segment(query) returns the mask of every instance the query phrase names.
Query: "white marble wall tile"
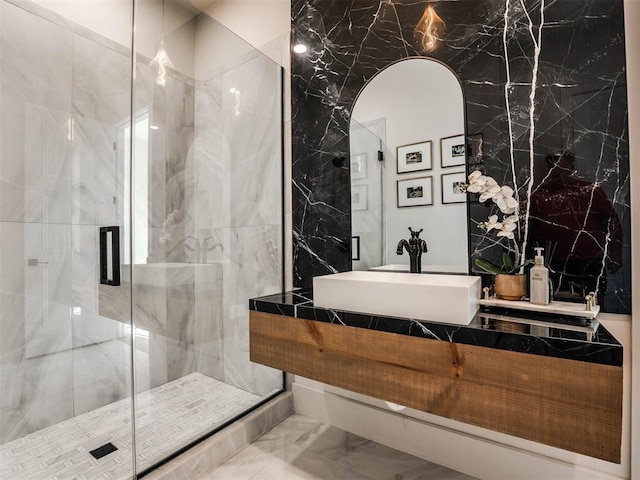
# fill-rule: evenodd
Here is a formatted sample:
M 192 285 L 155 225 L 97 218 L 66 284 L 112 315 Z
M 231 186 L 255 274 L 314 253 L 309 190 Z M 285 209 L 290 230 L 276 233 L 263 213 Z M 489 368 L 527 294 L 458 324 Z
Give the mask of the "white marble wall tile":
M 149 336 L 149 344 L 150 344 L 148 356 L 148 368 L 146 372 L 137 369 L 137 376 L 142 374 L 148 377 L 148 382 L 149 388 L 154 388 L 169 382 L 168 367 L 170 349 L 167 345 L 167 337 L 151 332 Z M 143 390 L 137 386 L 135 391 L 139 392 Z
M 281 221 L 281 169 L 279 124 L 277 120 L 279 111 L 277 68 L 271 63 L 258 59 L 254 59 L 198 85 L 195 100 L 196 126 L 193 175 L 195 179 L 191 209 L 198 234 L 205 229 L 214 228 L 212 248 L 215 261 L 222 260 L 224 274 L 222 323 L 223 335 L 224 381 L 262 395 L 282 385 L 282 376 L 280 372 L 250 363 L 248 333 L 248 299 L 262 293 L 280 291 L 280 250 L 281 241 L 278 225 Z M 255 229 L 236 229 L 224 228 L 235 225 L 256 225 Z M 267 227 L 257 225 L 271 224 Z
M 195 292 L 196 268 L 206 266 L 186 263 L 161 263 L 157 264 L 137 265 L 134 269 L 134 320 L 136 327 L 149 331 L 149 370 L 145 373 L 149 378 L 149 385 L 153 387 L 196 371 L 196 345 L 199 340 L 207 340 L 196 337 L 196 296 Z
M 73 343 L 74 347 L 105 340 L 113 339 L 114 331 L 113 321 L 103 321 L 98 319 L 99 251 L 99 234 L 97 226 L 79 225 L 71 225 L 71 280 L 72 286 L 71 299 L 73 334 Z
M 2 93 L 2 115 L 8 119 L 3 121 L 3 132 L 1 169 L 2 173 L 2 221 L 15 221 L 68 223 L 71 200 L 71 189 L 69 167 L 67 136 L 69 119 L 68 111 L 52 110 L 48 107 L 27 102 L 20 102 L 18 98 L 6 99 L 12 92 Z
M 99 225 L 116 225 L 122 218 L 122 210 L 124 165 L 122 157 L 125 146 L 122 130 L 126 124 L 129 116 L 129 99 L 130 67 L 127 57 L 79 35 L 74 35 L 73 76 L 73 106 L 74 116 L 72 149 L 73 171 L 73 200 L 72 223 L 88 225 L 77 239 L 91 246 L 82 252 L 82 245 L 74 244 L 73 263 L 74 293 L 74 307 L 80 307 L 83 314 L 74 316 L 74 345 L 79 346 L 94 341 L 103 341 L 113 338 L 113 326 L 98 317 L 98 294 L 99 262 L 97 253 Z M 113 199 L 120 199 L 115 205 Z
M 73 74 L 73 103 L 74 111 L 86 119 L 96 120 L 112 127 L 128 122 L 130 113 L 130 93 L 131 71 L 130 58 L 121 52 L 117 52 L 100 44 L 79 35 L 74 35 Z
M 98 285 L 98 313 L 100 316 L 116 320 L 126 325 L 131 325 L 131 288 L 127 268 L 121 267 L 121 286 Z
M 282 372 L 249 362 L 249 320 L 248 300 L 253 297 L 278 292 L 282 289 L 281 260 L 281 240 L 280 226 L 266 226 L 224 229 L 224 246 L 229 262 L 225 269 L 224 278 L 224 364 L 225 382 L 261 395 L 282 386 Z
M 24 230 L 24 266 L 27 282 L 32 276 L 35 284 L 39 283 L 39 270 L 48 270 L 50 285 L 49 291 L 51 300 L 61 303 L 70 303 L 71 299 L 70 279 L 70 259 L 71 241 L 70 228 L 69 224 L 37 223 L 26 223 L 21 226 Z M 36 289 L 32 292 L 27 288 L 24 295 L 40 297 L 40 289 Z M 28 266 L 28 259 L 39 261 L 39 266 Z
M 195 322 L 193 330 L 194 340 L 194 353 L 196 361 L 196 369 L 200 373 L 220 380 L 224 380 L 223 345 L 223 271 L 225 266 L 221 259 L 216 260 L 216 255 L 221 256 L 221 248 L 216 249 L 217 239 L 211 230 L 200 232 L 202 251 L 200 257 L 201 263 L 195 267 Z
M 226 97 L 223 106 L 223 114 L 226 119 L 246 113 L 256 116 L 262 116 L 272 118 L 279 115 L 280 103 L 280 67 L 264 55 L 258 55 L 223 73 L 223 94 L 230 93 L 231 102 Z M 237 92 L 231 92 L 231 88 L 235 88 Z M 235 95 L 239 91 L 240 95 Z
M 26 256 L 25 249 L 25 232 L 23 223 L 13 222 L 0 222 L 0 271 L 3 273 L 0 276 L 0 290 L 3 294 L 15 296 L 23 294 L 24 286 L 25 260 Z
M 159 106 L 164 106 L 166 114 L 166 130 L 164 134 L 166 139 L 167 159 L 171 174 L 167 176 L 168 184 L 172 179 L 184 189 L 185 166 L 189 163 L 188 156 L 192 149 L 195 134 L 194 130 L 195 114 L 194 110 L 195 100 L 195 89 L 193 85 L 170 76 L 165 87 L 157 90 L 163 100 Z M 169 203 L 176 201 L 184 208 L 184 194 L 181 198 L 169 199 Z M 172 176 L 176 176 L 175 181 Z
M 5 443 L 73 416 L 72 365 L 71 350 L 33 358 L 23 358 L 19 361 L 10 361 L 5 357 L 0 358 L 0 378 L 3 393 L 0 397 L 0 443 Z
M 194 226 L 196 230 L 229 225 L 230 205 L 230 172 L 229 165 L 223 161 L 222 110 L 222 77 L 218 76 L 207 82 L 198 83 L 195 94 L 195 106 L 196 124 L 194 145 L 193 196 L 188 198 L 189 207 L 194 213 Z
M 99 225 L 100 203 L 107 203 L 104 199 L 108 198 L 108 204 L 113 204 L 113 198 L 116 194 L 116 163 L 115 159 L 116 153 L 112 147 L 115 140 L 115 132 L 104 132 L 110 128 L 101 122 L 88 118 L 83 118 L 82 114 L 76 113 L 73 118 L 72 165 L 73 174 L 72 183 L 73 201 L 71 223 L 87 225 Z M 110 165 L 103 172 L 101 169 L 102 165 Z M 111 222 L 104 222 L 104 225 L 112 225 L 115 218 Z M 82 96 L 83 92 L 78 92 L 78 96 Z M 100 158 L 106 156 L 107 160 Z
M 71 64 L 72 34 L 56 25 L 29 14 L 14 6 L 8 4 L 3 7 L 2 41 L 1 102 L 2 128 L 0 147 L 0 177 L 2 184 L 0 191 L 0 221 L 68 221 L 68 210 L 70 203 L 68 143 L 67 138 L 71 104 Z M 24 32 L 38 32 L 38 35 L 25 35 Z
M 99 343 L 112 341 L 117 338 L 118 329 L 121 325 L 121 323 L 111 319 L 86 311 L 89 309 L 73 305 L 71 318 L 72 332 L 72 344 L 73 348 L 78 348 Z
M 84 413 L 109 404 L 130 396 L 130 356 L 128 344 L 118 340 L 114 340 L 73 349 L 73 386 L 74 416 Z
M 30 357 L 54 353 L 71 347 L 71 290 L 70 225 L 29 223 L 24 225 L 25 256 L 23 260 L 25 313 L 24 321 L 26 357 Z M 27 265 L 28 259 L 35 260 L 39 264 L 32 266 Z
M 183 215 L 183 212 L 168 210 L 166 190 L 167 164 L 165 133 L 167 129 L 166 124 L 166 113 L 164 107 L 160 103 L 162 97 L 155 91 L 162 88 L 155 84 L 155 77 L 152 68 L 139 61 L 136 66 L 135 100 L 135 111 L 139 114 L 147 112 L 150 124 L 157 128 L 149 132 L 149 226 L 156 228 L 174 228 L 179 220 L 178 216 Z
M 165 335 L 168 328 L 167 300 L 164 296 L 165 290 L 160 288 L 139 283 L 135 285 L 134 312 L 134 320 L 136 327 L 149 331 Z M 128 299 L 124 298 L 123 303 Z
M 17 94 L 35 104 L 48 106 L 57 109 L 68 110 L 70 103 L 71 47 L 72 36 L 70 31 L 4 1 L 3 10 L 3 71 Z M 29 31 L 38 32 L 38 35 L 24 35 Z
M 156 85 L 151 70 L 143 65 L 138 65 L 138 70 L 142 75 L 138 82 L 143 84 L 142 98 L 138 103 L 138 110 L 148 109 L 150 125 L 159 127 L 150 135 L 150 155 L 152 191 L 152 211 L 149 218 L 150 226 L 163 227 L 172 215 L 172 228 L 182 227 L 189 218 L 189 213 L 185 209 L 185 168 L 192 150 L 194 131 L 194 87 L 180 80 L 170 77 L 164 87 Z
M 229 165 L 230 197 L 230 226 L 264 225 L 280 223 L 282 214 L 282 176 L 280 106 L 280 85 L 279 68 L 266 57 L 258 57 L 224 74 L 222 84 L 223 106 L 223 148 L 224 162 Z
M 0 333 L 0 363 L 10 363 L 18 361 L 23 356 L 24 344 L 24 327 L 22 322 L 16 320 L 23 318 L 25 309 L 25 302 L 22 296 L 0 293 Z M 0 389 L 5 381 L 11 381 L 7 377 L 0 379 Z
M 130 112 L 130 61 L 126 56 L 76 34 L 74 40 L 73 71 L 73 108 L 74 116 L 72 149 L 74 200 L 73 221 L 77 223 L 112 225 L 116 218 L 104 218 L 106 213 L 113 213 L 112 208 L 103 213 L 102 218 L 98 218 L 99 205 L 113 205 L 113 198 L 119 198 L 118 180 L 122 181 L 124 166 L 118 162 L 118 149 L 124 149 L 122 131 L 128 123 Z
M 194 286 L 193 284 L 178 289 L 174 288 L 167 291 L 167 312 L 169 331 L 166 344 L 167 350 L 167 358 L 166 362 L 168 379 L 173 380 L 184 376 L 197 370 L 194 348 L 195 340 L 194 330 L 196 321 Z
M 25 220 L 58 223 L 69 223 L 71 204 L 71 189 L 70 164 L 68 134 L 69 130 L 69 111 L 59 110 L 52 112 L 46 105 L 37 105 L 27 102 L 25 112 L 24 139 L 24 176 L 23 185 L 26 189 L 25 204 Z M 40 206 L 31 202 L 39 202 Z

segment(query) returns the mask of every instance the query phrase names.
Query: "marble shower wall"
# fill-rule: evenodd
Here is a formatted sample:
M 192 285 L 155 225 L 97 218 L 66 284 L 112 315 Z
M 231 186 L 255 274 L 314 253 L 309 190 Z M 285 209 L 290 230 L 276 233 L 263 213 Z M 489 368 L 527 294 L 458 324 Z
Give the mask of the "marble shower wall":
M 0 403 L 0 444 L 129 396 L 130 268 L 124 265 L 121 287 L 99 286 L 98 226 L 120 225 L 125 238 L 125 133 L 130 113 L 130 50 L 24 0 L 1 2 L 2 40 L 0 194 Z M 147 133 L 149 196 L 136 192 L 136 211 L 149 210 L 147 225 L 135 224 L 136 241 L 143 243 L 148 253 L 147 263 L 133 268 L 134 315 L 137 328 L 137 392 L 143 391 L 196 371 L 262 395 L 282 386 L 281 373 L 250 363 L 248 353 L 248 298 L 282 290 L 282 180 L 280 67 L 256 52 L 235 61 L 208 79 L 197 81 L 172 71 L 164 87 L 158 86 L 148 58 L 138 58 L 135 97 L 136 112 L 158 128 Z
M 534 244 L 548 247 L 558 293 L 580 295 L 583 288 L 598 289 L 606 312 L 630 313 L 630 222 L 623 5 L 621 0 L 529 1 L 502 0 L 413 2 L 408 0 L 339 2 L 316 0 L 292 0 L 292 42 L 308 44 L 308 54 L 292 57 L 294 280 L 297 286 L 309 286 L 314 275 L 350 270 L 349 238 L 351 229 L 349 170 L 335 167 L 331 159 L 349 154 L 348 128 L 352 106 L 360 88 L 382 68 L 403 58 L 425 55 L 414 29 L 429 3 L 445 23 L 435 50 L 427 55 L 448 64 L 462 81 L 466 103 L 467 134 L 482 134 L 483 154 L 473 166 L 516 188 L 522 207 L 521 229 L 529 251 Z M 472 197 L 469 222 L 472 257 L 497 258 L 501 251 L 493 236 L 484 234 L 476 225 L 488 218 L 491 209 Z M 561 189 L 555 187 L 544 158 L 558 149 L 570 149 L 576 154 L 575 174 Z M 553 198 L 554 210 L 561 210 L 578 197 L 579 208 L 568 218 L 550 218 L 540 199 Z
M 126 396 L 129 391 L 128 345 L 124 342 L 119 322 L 98 315 L 98 225 L 112 225 L 122 221 L 113 199 L 122 197 L 122 178 L 118 178 L 116 145 L 118 125 L 129 117 L 130 61 L 126 49 L 94 35 L 43 9 L 21 1 L 15 3 L 2 1 L 1 113 L 2 131 L 0 163 L 0 338 L 0 444 Z
M 282 372 L 249 362 L 248 298 L 283 290 L 281 95 L 281 68 L 256 50 L 236 59 L 233 65 L 224 65 L 208 79 L 199 80 L 196 85 L 194 163 L 188 166 L 193 182 L 188 188 L 187 209 L 192 218 L 193 237 L 198 247 L 191 254 L 193 261 L 217 265 L 221 276 L 215 292 L 220 292 L 221 301 L 197 311 L 198 323 L 203 327 L 213 320 L 218 329 L 215 348 L 202 348 L 202 362 L 208 365 L 219 364 L 223 370 L 221 380 L 261 396 L 282 387 Z M 218 24 L 209 28 L 223 28 Z
M 136 264 L 133 269 L 134 317 L 136 326 L 149 334 L 148 348 L 141 353 L 146 370 L 137 372 L 138 391 L 155 387 L 193 372 L 198 372 L 261 395 L 281 387 L 281 373 L 250 363 L 248 352 L 248 298 L 282 290 L 282 169 L 280 131 L 280 68 L 256 51 L 222 67 L 209 78 L 195 80 L 171 71 L 164 86 L 155 83 L 157 73 L 144 58 L 138 62 L 134 99 L 138 116 L 148 115 L 150 125 L 157 127 L 149 131 L 149 193 L 144 199 L 138 192 L 137 208 L 148 206 L 149 220 L 147 225 L 135 224 L 136 242 L 145 242 L 148 253 L 147 264 Z M 102 286 L 101 313 L 125 321 L 128 314 L 128 290 Z M 200 19 L 192 23 L 199 28 L 225 28 L 212 20 Z M 129 271 L 126 267 L 122 275 L 126 287 Z

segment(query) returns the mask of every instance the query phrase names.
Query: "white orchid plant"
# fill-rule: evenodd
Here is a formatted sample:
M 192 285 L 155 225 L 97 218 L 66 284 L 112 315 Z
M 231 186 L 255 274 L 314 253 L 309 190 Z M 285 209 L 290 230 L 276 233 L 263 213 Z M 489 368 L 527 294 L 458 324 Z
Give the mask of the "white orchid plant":
M 492 177 L 482 174 L 480 170 L 475 170 L 468 177 L 469 182 L 467 188 L 467 192 L 479 194 L 479 201 L 483 203 L 491 199 L 501 212 L 502 218 L 495 214 L 491 215 L 486 222 L 478 223 L 478 227 L 488 232 L 496 231 L 498 237 L 507 239 L 510 243 L 510 248 L 502 253 L 502 265 L 500 266 L 481 258 L 475 259 L 475 265 L 486 272 L 494 274 L 513 274 L 519 272 L 521 268 L 531 263 L 531 260 L 524 260 L 516 237 L 519 223 L 518 201 L 514 197 L 514 190 L 506 185 L 500 186 Z

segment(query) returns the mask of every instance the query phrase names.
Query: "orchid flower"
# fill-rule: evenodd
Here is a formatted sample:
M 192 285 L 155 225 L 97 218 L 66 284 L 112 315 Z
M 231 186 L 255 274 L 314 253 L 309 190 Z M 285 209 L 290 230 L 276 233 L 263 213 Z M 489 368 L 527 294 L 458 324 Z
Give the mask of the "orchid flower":
M 488 221 L 484 223 L 484 227 L 485 227 L 487 231 L 491 231 L 493 229 L 502 229 L 503 226 L 502 223 L 498 222 L 498 217 L 497 215 L 493 215 L 489 217 Z
M 467 192 L 479 194 L 479 201 L 483 203 L 490 200 L 498 207 L 503 216 L 502 221 L 497 214 L 491 215 L 486 222 L 482 222 L 477 225 L 488 232 L 495 230 L 498 238 L 506 238 L 512 242 L 511 248 L 503 253 L 503 265 L 499 267 L 479 257 L 475 262 L 478 267 L 489 273 L 514 273 L 532 261 L 522 261 L 516 235 L 519 220 L 518 207 L 518 202 L 514 197 L 514 190 L 509 185 L 500 186 L 494 178 L 483 174 L 478 169 L 469 174 Z M 515 253 L 515 258 L 511 259 L 510 251 Z

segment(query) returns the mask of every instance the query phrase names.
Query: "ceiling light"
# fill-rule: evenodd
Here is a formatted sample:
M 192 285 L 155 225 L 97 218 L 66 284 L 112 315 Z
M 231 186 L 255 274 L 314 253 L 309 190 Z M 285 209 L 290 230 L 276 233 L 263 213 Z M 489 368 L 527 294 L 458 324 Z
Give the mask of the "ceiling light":
M 306 45 L 299 43 L 301 44 L 296 44 L 293 48 L 293 50 L 295 53 L 302 54 L 307 52 L 308 48 Z

